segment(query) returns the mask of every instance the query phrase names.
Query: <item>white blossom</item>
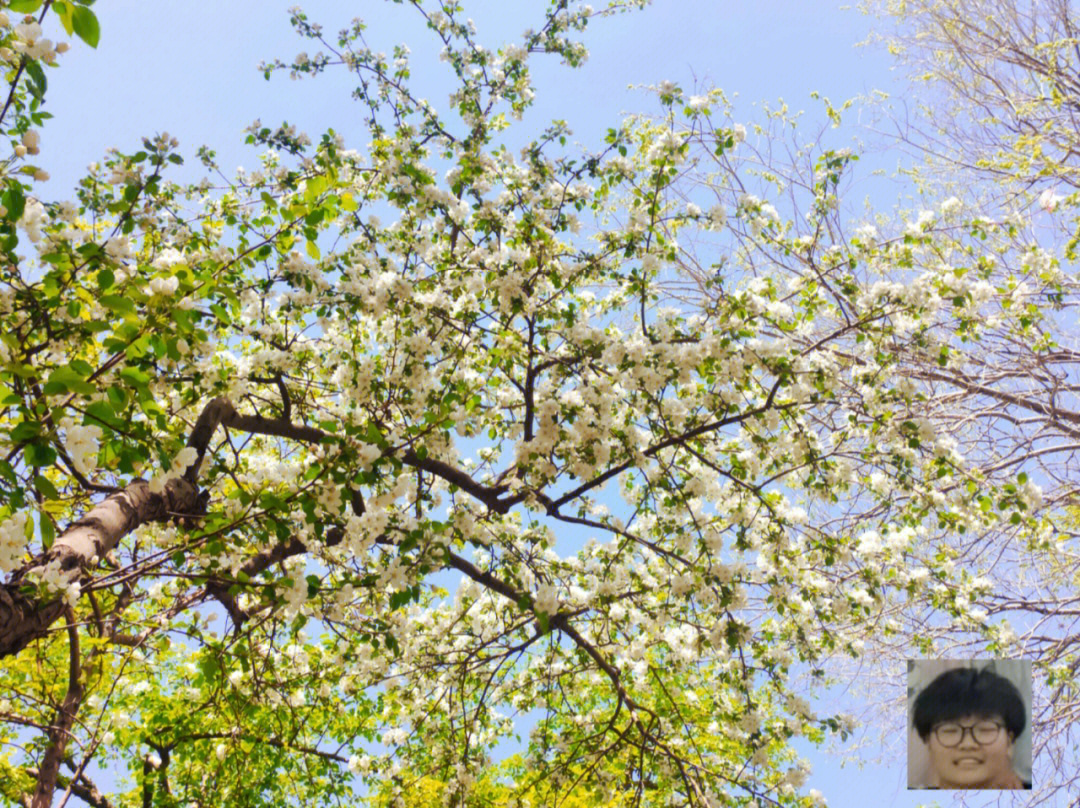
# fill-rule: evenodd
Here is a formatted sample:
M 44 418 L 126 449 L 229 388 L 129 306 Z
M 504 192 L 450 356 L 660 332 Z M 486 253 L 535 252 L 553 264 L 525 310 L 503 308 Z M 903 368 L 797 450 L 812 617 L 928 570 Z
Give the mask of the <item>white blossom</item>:
M 940 206 L 940 210 L 942 217 L 947 219 L 959 215 L 963 208 L 963 204 L 959 198 L 952 196 L 942 202 Z
M 155 277 L 150 280 L 149 285 L 152 292 L 155 295 L 166 297 L 172 296 L 177 291 L 179 283 L 179 277 L 174 275 L 167 277 Z
M 1065 198 L 1058 194 L 1051 188 L 1047 188 L 1040 194 L 1038 202 L 1039 206 L 1048 212 L 1054 212 Z
M 65 433 L 65 447 L 77 471 L 85 475 L 90 474 L 96 467 L 99 448 L 98 444 L 103 434 L 102 429 L 95 425 L 84 426 L 74 424 L 71 419 L 65 419 L 60 423 Z
M 559 607 L 559 593 L 557 587 L 551 584 L 542 584 L 538 588 L 534 597 L 534 603 L 536 610 L 549 614 L 557 614 Z
M 21 565 L 25 551 L 26 545 L 25 532 L 28 520 L 27 514 L 23 511 L 18 511 L 0 523 L 0 572 L 11 572 Z
M 41 240 L 41 233 L 40 229 L 47 221 L 46 211 L 43 205 L 37 200 L 32 198 L 26 200 L 22 216 L 20 217 L 19 224 L 25 231 L 31 242 L 37 242 Z

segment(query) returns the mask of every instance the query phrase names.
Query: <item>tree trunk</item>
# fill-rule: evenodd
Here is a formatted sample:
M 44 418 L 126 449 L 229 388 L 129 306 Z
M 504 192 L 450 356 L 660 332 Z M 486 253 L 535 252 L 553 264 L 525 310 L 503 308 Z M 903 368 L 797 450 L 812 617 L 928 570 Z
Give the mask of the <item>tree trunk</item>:
M 30 808 L 51 808 L 58 779 L 60 764 L 65 754 L 84 693 L 80 680 L 81 670 L 81 654 L 77 627 L 70 609 L 64 608 L 69 638 L 69 678 L 67 692 L 62 703 L 58 708 L 54 723 L 46 730 L 49 743 L 43 756 Z
M 14 573 L 10 581 L 0 586 L 0 658 L 18 653 L 32 641 L 47 634 L 50 627 L 64 611 L 65 603 L 61 598 L 43 601 L 32 590 L 28 595 L 19 590 L 28 584 L 27 576 L 53 562 L 58 562 L 64 582 L 78 582 L 84 569 L 113 549 L 126 534 L 148 522 L 165 520 L 172 515 L 195 513 L 198 505 L 198 489 L 194 483 L 182 478 L 170 480 L 162 494 L 151 493 L 148 482 L 136 479 L 123 490 L 110 496 L 68 527 L 56 540 L 52 547 L 29 564 Z

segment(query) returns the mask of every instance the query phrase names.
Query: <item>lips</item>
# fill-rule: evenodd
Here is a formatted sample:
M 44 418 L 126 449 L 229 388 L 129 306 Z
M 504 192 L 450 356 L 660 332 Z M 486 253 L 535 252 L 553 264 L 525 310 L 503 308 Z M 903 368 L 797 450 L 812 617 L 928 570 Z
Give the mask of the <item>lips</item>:
M 959 768 L 974 768 L 982 765 L 983 761 L 981 758 L 967 756 L 954 759 L 953 764 Z

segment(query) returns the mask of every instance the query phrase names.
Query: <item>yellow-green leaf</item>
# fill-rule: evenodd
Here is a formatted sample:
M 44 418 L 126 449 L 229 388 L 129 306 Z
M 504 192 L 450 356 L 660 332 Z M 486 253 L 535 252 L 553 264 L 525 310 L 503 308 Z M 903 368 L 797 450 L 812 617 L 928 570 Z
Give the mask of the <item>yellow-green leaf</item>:
M 10 0 L 7 7 L 12 11 L 24 14 L 30 14 L 35 12 L 41 7 L 43 0 Z
M 56 13 L 60 20 L 66 33 L 71 36 L 74 32 L 73 15 L 73 9 L 71 5 L 63 0 L 58 0 L 52 5 L 52 10 Z
M 85 42 L 93 48 L 97 47 L 100 36 L 100 28 L 97 18 L 90 9 L 80 5 L 74 7 L 72 14 L 73 31 Z

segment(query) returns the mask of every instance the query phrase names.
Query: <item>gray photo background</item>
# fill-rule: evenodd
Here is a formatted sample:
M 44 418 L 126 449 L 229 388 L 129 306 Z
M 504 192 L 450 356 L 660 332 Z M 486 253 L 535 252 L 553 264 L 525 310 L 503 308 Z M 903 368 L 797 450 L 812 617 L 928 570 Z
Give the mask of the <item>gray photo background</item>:
M 945 671 L 957 668 L 987 669 L 1010 680 L 1018 689 L 1023 700 L 1027 718 L 1027 724 L 1023 732 L 1015 741 L 1014 754 L 1014 769 L 1026 781 L 1031 781 L 1032 753 L 1031 719 L 1032 713 L 1032 686 L 1031 663 L 1027 660 L 908 660 L 908 699 L 907 703 L 908 751 L 908 788 L 923 788 L 930 781 L 930 759 L 925 745 L 912 725 L 913 709 L 915 698 L 932 680 Z

